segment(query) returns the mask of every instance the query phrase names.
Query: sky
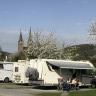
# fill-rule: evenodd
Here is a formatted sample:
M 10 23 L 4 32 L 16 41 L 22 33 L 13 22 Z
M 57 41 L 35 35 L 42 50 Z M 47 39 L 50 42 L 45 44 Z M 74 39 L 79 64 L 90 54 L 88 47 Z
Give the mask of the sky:
M 21 28 L 23 36 L 25 42 L 28 37 L 29 29 L 31 25 L 32 31 L 39 28 L 41 31 L 41 29 L 46 30 L 46 32 L 54 31 L 58 40 L 61 42 L 72 43 L 72 42 L 83 43 L 88 43 L 89 32 L 88 34 L 89 27 L 92 21 L 96 20 L 96 0 L 0 0 L 0 45 L 2 48 L 2 50 L 10 52 L 16 52 L 17 50 L 17 44 L 19 36 L 20 30 Z

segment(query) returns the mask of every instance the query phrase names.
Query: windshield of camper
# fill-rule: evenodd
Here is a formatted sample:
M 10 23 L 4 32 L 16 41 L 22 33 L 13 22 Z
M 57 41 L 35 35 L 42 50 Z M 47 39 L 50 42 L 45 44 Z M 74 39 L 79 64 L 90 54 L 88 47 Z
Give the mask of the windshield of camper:
M 48 63 L 47 62 L 48 69 L 51 71 L 59 70 L 59 67 L 52 65 Z

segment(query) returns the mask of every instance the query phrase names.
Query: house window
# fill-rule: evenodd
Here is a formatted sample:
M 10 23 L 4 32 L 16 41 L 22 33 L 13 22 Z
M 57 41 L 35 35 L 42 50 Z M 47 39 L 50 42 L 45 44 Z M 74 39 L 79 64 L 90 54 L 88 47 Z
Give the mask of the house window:
M 4 69 L 4 68 L 3 64 L 0 64 L 0 69 Z
M 18 67 L 15 67 L 15 72 L 18 72 Z

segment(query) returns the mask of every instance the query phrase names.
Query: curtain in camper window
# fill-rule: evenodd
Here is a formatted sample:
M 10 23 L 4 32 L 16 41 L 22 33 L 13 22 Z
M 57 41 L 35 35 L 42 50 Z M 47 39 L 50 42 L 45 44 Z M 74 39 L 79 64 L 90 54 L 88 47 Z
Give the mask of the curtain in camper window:
M 4 68 L 3 64 L 0 64 L 0 69 L 4 69 Z
M 18 72 L 19 68 L 18 70 L 18 67 L 15 67 L 15 72 Z

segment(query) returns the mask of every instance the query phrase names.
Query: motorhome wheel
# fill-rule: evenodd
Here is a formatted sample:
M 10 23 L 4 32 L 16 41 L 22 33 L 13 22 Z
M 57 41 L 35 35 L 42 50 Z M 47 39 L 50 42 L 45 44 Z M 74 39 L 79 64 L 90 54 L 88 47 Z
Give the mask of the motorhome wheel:
M 9 78 L 7 76 L 4 80 L 4 83 L 9 83 Z

